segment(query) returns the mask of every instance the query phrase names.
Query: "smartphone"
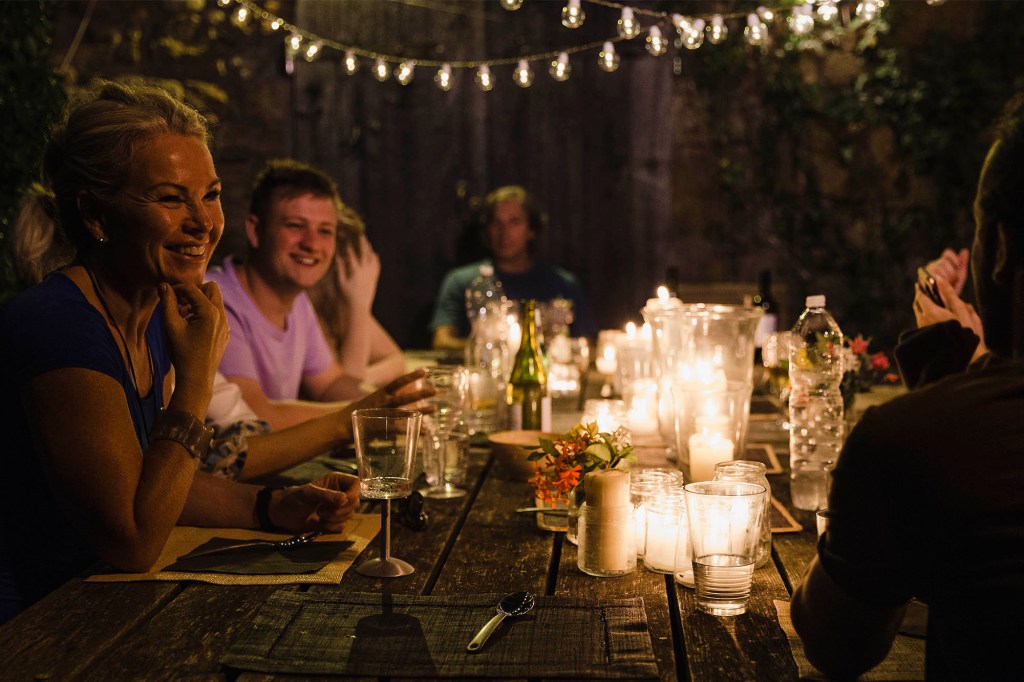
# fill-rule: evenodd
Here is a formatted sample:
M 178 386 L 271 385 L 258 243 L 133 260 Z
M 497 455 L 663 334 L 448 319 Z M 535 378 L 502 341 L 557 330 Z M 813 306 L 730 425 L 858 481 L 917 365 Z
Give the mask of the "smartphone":
M 931 275 L 926 268 L 922 266 L 917 269 L 918 278 L 917 287 L 924 293 L 938 306 L 945 307 L 940 294 L 935 280 Z

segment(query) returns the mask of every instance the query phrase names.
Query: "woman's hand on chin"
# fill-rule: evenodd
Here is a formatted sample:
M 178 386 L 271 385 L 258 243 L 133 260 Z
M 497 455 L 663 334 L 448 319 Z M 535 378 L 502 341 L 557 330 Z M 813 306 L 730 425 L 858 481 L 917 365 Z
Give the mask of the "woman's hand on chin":
M 190 382 L 200 382 L 207 392 L 212 391 L 213 378 L 227 344 L 229 330 L 220 290 L 216 283 L 208 282 L 200 285 L 178 284 L 173 287 L 165 283 L 160 285 L 160 294 L 164 308 L 165 324 L 169 352 L 179 387 Z M 196 416 L 204 415 L 210 396 L 206 394 L 205 402 Z

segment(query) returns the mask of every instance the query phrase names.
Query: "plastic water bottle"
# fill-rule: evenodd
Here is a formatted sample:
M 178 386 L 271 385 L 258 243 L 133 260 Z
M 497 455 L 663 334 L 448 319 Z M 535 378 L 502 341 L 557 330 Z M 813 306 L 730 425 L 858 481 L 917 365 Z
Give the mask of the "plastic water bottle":
M 790 438 L 791 488 L 792 503 L 798 509 L 813 510 L 827 506 L 828 482 L 842 446 L 845 426 L 840 386 L 843 374 L 842 356 L 843 336 L 838 324 L 825 308 L 825 295 L 807 296 L 806 307 L 794 326 L 789 365 L 791 392 L 789 403 L 791 428 Z
M 496 312 L 503 307 L 506 297 L 502 285 L 494 276 L 494 269 L 492 265 L 484 263 L 479 266 L 479 273 L 472 281 L 465 291 L 465 299 L 467 314 L 471 324 L 475 318 L 479 316 L 481 310 L 490 310 Z

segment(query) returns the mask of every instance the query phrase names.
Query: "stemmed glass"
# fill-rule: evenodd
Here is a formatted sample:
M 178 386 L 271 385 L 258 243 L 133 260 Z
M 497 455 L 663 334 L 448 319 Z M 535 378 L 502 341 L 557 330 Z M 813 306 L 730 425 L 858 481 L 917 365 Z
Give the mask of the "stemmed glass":
M 425 385 L 435 388 L 435 394 L 424 401 L 429 405 L 433 405 L 434 411 L 426 417 L 430 437 L 426 449 L 425 474 L 427 474 L 429 487 L 421 492 L 424 496 L 434 498 L 453 498 L 465 495 L 466 491 L 457 487 L 454 483 L 446 480 L 449 437 L 461 422 L 467 401 L 468 387 L 468 370 L 461 366 L 433 366 L 425 368 Z
M 793 335 L 789 330 L 781 332 L 773 332 L 767 335 L 762 346 L 762 362 L 769 375 L 769 393 L 777 397 L 781 402 L 784 415 L 788 414 L 788 400 L 790 393 L 789 366 L 789 358 Z M 789 428 L 788 420 L 784 417 L 779 420 L 782 428 Z
M 412 491 L 412 470 L 421 424 L 422 414 L 415 411 L 391 408 L 358 409 L 352 413 L 353 429 L 360 485 L 361 498 L 385 500 L 381 510 L 381 556 L 364 562 L 355 570 L 364 575 L 378 577 L 397 577 L 413 573 L 415 569 L 408 563 L 390 555 L 390 519 L 391 499 L 408 497 Z

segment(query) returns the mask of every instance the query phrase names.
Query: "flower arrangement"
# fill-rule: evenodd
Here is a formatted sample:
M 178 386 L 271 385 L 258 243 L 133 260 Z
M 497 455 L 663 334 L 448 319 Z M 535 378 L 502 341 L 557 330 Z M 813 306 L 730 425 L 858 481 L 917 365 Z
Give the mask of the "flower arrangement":
M 844 348 L 844 366 L 843 393 L 868 392 L 871 386 L 884 383 L 895 383 L 900 379 L 897 373 L 891 371 L 891 363 L 887 355 L 881 351 L 871 354 L 869 350 L 871 338 L 865 339 L 861 334 L 853 338 L 847 338 Z
M 529 482 L 534 486 L 537 498 L 546 504 L 569 503 L 568 495 L 580 482 L 586 473 L 594 470 L 614 468 L 624 461 L 635 465 L 636 459 L 631 443 L 631 433 L 622 426 L 613 433 L 600 433 L 596 423 L 583 424 L 579 422 L 568 432 L 553 440 L 540 439 L 540 449 L 531 453 L 527 458 L 535 464 L 535 473 Z

